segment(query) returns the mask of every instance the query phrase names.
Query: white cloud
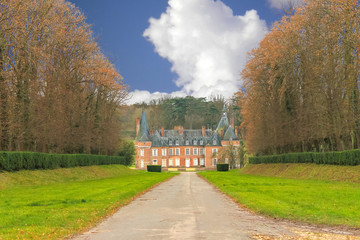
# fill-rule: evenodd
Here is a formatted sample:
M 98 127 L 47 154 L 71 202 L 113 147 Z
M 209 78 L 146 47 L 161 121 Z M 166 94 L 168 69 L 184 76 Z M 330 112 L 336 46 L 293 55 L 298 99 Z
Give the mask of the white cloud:
M 129 105 L 137 103 L 144 103 L 142 102 L 148 103 L 153 100 L 156 100 L 161 98 L 172 97 L 185 97 L 186 95 L 185 93 L 181 91 L 170 93 L 161 92 L 157 92 L 151 93 L 148 91 L 135 90 L 130 93 L 130 98 L 127 102 Z
M 302 2 L 304 0 L 266 0 L 270 3 L 270 7 L 279 9 L 283 9 L 284 7 L 286 8 L 291 3 L 295 5 L 295 6 Z
M 166 12 L 161 15 L 159 19 L 149 18 L 150 26 L 144 31 L 144 37 L 154 44 L 156 52 L 162 57 L 167 59 L 172 65 L 172 71 L 178 74 L 178 78 L 175 82 L 182 94 L 198 97 L 206 97 L 220 94 L 226 97 L 230 97 L 233 93 L 237 91 L 241 83 L 239 75 L 246 61 L 247 54 L 252 48 L 256 47 L 267 31 L 266 22 L 260 19 L 256 11 L 254 10 L 247 11 L 244 16 L 234 16 L 231 9 L 219 0 L 215 1 L 211 0 L 169 0 Z M 140 96 L 149 97 L 145 91 L 136 91 L 132 94 L 140 99 Z M 154 95 L 158 95 L 162 93 L 154 93 Z

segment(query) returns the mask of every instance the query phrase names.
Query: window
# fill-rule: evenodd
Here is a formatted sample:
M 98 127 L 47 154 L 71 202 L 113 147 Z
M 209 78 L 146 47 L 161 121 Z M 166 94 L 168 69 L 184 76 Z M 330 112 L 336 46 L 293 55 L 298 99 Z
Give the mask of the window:
M 176 166 L 180 166 L 180 159 L 178 158 L 174 160 L 176 161 L 175 162 Z
M 178 147 L 179 143 L 179 140 L 176 140 L 175 142 L 175 146 L 176 144 Z
M 173 149 L 169 149 L 169 156 L 172 156 L 173 154 Z
M 203 158 L 200 159 L 200 164 L 201 166 L 205 166 L 205 159 Z
M 141 163 L 140 167 L 143 168 L 144 168 L 144 160 L 142 159 L 141 158 L 140 165 Z
M 186 140 L 185 143 L 185 145 L 189 145 L 189 140 Z
M 193 164 L 194 166 L 198 166 L 198 159 L 196 158 L 193 159 Z
M 217 148 L 213 148 L 212 151 L 212 153 L 217 153 L 218 148 L 217 150 Z
M 193 148 L 193 155 L 198 155 L 198 148 Z
M 204 148 L 200 148 L 200 154 L 198 155 L 204 155 Z
M 188 148 L 185 149 L 185 154 L 188 155 L 190 155 L 190 149 Z
M 153 164 L 156 165 L 157 165 L 157 159 L 153 159 Z
M 173 159 L 169 159 L 169 166 L 173 166 Z
M 140 156 L 144 156 L 144 149 L 140 149 Z
M 162 156 L 166 156 L 166 151 L 167 153 L 166 149 L 162 149 Z
M 180 154 L 180 150 L 181 149 L 177 148 L 175 150 L 175 155 L 179 156 Z
M 215 138 L 213 141 L 213 145 L 217 145 L 217 142 Z
M 196 138 L 193 142 L 193 143 L 196 147 L 197 144 L 197 142 Z
M 215 159 L 217 158 L 213 159 L 213 166 L 216 166 L 217 162 L 217 159 Z
M 203 145 L 204 143 L 204 141 L 202 140 L 200 140 L 200 145 Z
M 169 145 L 172 146 L 173 145 L 173 141 L 171 140 L 169 140 Z
M 228 158 L 225 158 L 225 163 L 229 163 L 229 162 Z
M 158 156 L 158 149 L 152 149 L 152 156 Z
M 162 159 L 162 167 L 166 167 L 167 166 L 166 163 L 166 159 Z

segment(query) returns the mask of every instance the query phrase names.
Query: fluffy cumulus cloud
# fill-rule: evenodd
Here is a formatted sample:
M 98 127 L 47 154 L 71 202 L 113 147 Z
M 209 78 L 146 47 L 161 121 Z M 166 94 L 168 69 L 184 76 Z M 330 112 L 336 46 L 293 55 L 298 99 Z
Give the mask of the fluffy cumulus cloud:
M 231 9 L 219 0 L 169 0 L 166 12 L 161 15 L 159 19 L 149 18 L 150 25 L 145 31 L 143 35 L 153 44 L 157 53 L 162 57 L 167 59 L 172 65 L 172 71 L 176 73 L 179 77 L 174 81 L 181 91 L 174 93 L 170 93 L 171 96 L 182 94 L 183 95 L 191 95 L 197 97 L 206 97 L 220 94 L 225 97 L 229 97 L 236 92 L 241 84 L 240 77 L 240 73 L 246 62 L 248 52 L 257 45 L 267 32 L 266 22 L 260 19 L 260 18 L 255 10 L 249 10 L 242 16 L 236 16 Z M 140 91 L 135 91 L 132 95 L 139 96 Z M 151 94 L 147 93 L 147 97 L 161 94 L 159 93 Z
M 301 0 L 266 0 L 271 4 L 269 5 L 273 8 L 282 9 L 285 7 L 285 8 L 291 4 L 297 5 L 301 3 L 303 1 Z
M 148 103 L 153 100 L 170 97 L 185 97 L 186 95 L 184 92 L 180 91 L 175 92 L 171 93 L 159 92 L 150 93 L 149 91 L 140 90 L 136 90 L 130 93 L 130 99 L 128 100 L 128 104 L 142 103 L 144 102 Z

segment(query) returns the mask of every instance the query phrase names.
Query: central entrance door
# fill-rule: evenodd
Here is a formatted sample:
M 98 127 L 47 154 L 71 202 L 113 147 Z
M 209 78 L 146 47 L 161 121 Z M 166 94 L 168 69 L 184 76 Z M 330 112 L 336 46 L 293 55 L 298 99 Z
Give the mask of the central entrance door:
M 190 167 L 190 159 L 188 157 L 186 160 L 186 167 Z

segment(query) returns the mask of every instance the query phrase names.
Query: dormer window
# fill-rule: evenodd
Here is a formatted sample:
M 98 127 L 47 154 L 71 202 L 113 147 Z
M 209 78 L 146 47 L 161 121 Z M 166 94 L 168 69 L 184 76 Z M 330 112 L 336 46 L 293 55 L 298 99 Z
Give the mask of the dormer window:
M 173 145 L 173 141 L 171 140 L 169 140 L 169 145 L 172 146 Z
M 202 139 L 200 141 L 200 145 L 203 145 L 204 143 Z
M 196 138 L 193 142 L 194 145 L 197 145 L 197 141 Z
M 179 142 L 178 138 L 175 142 L 175 143 L 178 147 L 179 144 Z
M 185 145 L 189 145 L 189 140 L 186 140 L 185 143 Z
M 213 141 L 213 145 L 217 145 L 217 142 L 215 138 Z

